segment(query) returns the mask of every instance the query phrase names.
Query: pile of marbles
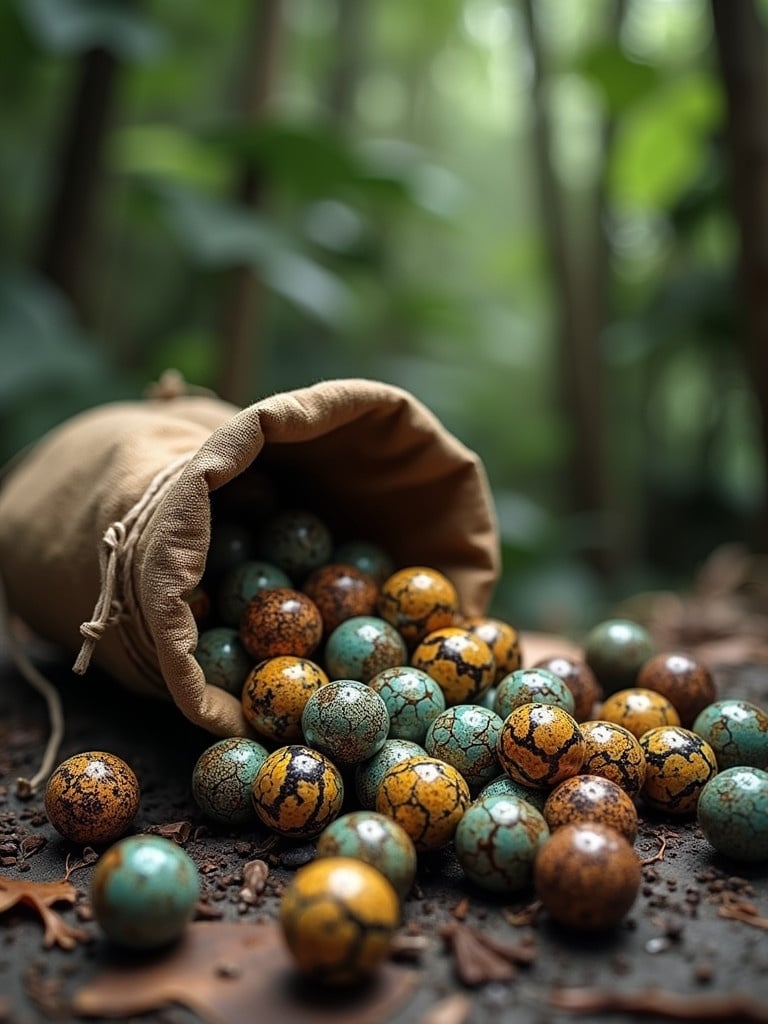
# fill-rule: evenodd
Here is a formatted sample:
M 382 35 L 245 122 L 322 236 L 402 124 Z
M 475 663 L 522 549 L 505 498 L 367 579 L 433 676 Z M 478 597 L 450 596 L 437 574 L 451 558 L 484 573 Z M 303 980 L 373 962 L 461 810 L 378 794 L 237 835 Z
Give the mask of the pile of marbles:
M 335 545 L 328 527 L 313 513 L 302 509 L 275 513 L 254 535 L 232 522 L 214 526 L 206 575 L 189 601 L 200 628 L 196 657 L 208 683 L 238 695 L 253 736 L 221 738 L 202 752 L 192 774 L 193 797 L 207 818 L 225 827 L 245 829 L 259 823 L 287 840 L 316 840 L 316 860 L 297 872 L 282 901 L 279 919 L 300 971 L 338 985 L 359 980 L 385 958 L 420 859 L 451 844 L 469 883 L 504 897 L 532 887 L 553 920 L 572 928 L 603 929 L 617 925 L 637 899 L 642 869 L 633 847 L 638 825 L 637 805 L 679 819 L 696 819 L 709 843 L 728 858 L 760 861 L 768 856 L 768 712 L 744 701 L 718 699 L 709 668 L 684 652 L 655 652 L 648 632 L 628 619 L 602 622 L 587 636 L 580 659 L 555 656 L 525 668 L 517 629 L 499 618 L 464 616 L 449 576 L 428 565 L 394 566 L 386 551 L 365 540 Z M 187 854 L 156 836 L 133 836 L 106 850 L 93 877 L 93 912 L 109 938 L 127 945 L 158 946 L 179 936 L 193 913 L 198 890 Z M 109 844 L 128 831 L 139 804 L 139 783 L 128 765 L 106 752 L 86 752 L 58 766 L 47 787 L 46 807 L 53 826 L 74 841 Z M 157 873 L 159 891 L 180 879 L 163 920 L 157 921 L 159 899 L 133 905 L 126 895 L 142 874 Z

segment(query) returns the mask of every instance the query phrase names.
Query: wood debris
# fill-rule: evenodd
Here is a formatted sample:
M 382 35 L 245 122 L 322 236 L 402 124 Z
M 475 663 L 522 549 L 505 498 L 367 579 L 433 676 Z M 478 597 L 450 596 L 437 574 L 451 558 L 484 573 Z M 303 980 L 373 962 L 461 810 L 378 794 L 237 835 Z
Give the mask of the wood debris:
M 768 930 L 768 918 L 760 916 L 757 907 L 754 903 L 740 898 L 729 892 L 724 892 L 722 905 L 718 908 L 718 917 L 738 921 L 759 928 Z
M 456 993 L 442 999 L 428 1010 L 419 1020 L 419 1024 L 466 1024 L 472 1009 L 472 1004 L 468 996 L 463 993 Z
M 190 837 L 192 829 L 191 821 L 178 821 L 174 822 L 149 826 L 144 830 L 148 834 L 158 835 L 172 841 L 178 845 L 182 846 L 187 842 Z
M 667 836 L 663 834 L 658 836 L 660 842 L 660 846 L 658 851 L 653 855 L 640 861 L 640 867 L 646 867 L 657 862 L 663 861 L 666 852 L 667 844 Z
M 493 981 L 502 982 L 512 980 L 517 974 L 517 965 L 529 965 L 536 959 L 536 947 L 532 941 L 526 940 L 516 943 L 504 943 L 493 938 L 483 930 L 457 922 L 445 926 L 441 931 L 441 935 L 448 944 L 453 955 L 454 969 L 459 980 L 468 987 L 476 987 Z
M 686 995 L 662 989 L 652 989 L 633 991 L 618 991 L 596 988 L 558 988 L 549 993 L 548 1003 L 552 1008 L 581 1014 L 614 1013 L 625 1013 L 641 1015 L 655 1015 L 683 1021 L 715 1021 L 727 1024 L 737 1021 L 757 1022 L 761 1024 L 768 1022 L 768 1005 L 743 994 L 718 995 L 711 993 L 704 995 Z
M 537 899 L 518 911 L 514 911 L 510 908 L 503 908 L 502 915 L 507 923 L 515 927 L 525 927 L 535 924 L 543 908 L 543 904 Z

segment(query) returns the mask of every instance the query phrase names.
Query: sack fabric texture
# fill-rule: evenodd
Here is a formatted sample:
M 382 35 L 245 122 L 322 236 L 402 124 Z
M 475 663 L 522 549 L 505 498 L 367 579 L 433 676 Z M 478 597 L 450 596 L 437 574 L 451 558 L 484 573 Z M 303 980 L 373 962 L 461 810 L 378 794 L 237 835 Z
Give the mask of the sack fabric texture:
M 38 635 L 74 653 L 83 645 L 76 669 L 84 672 L 90 659 L 127 686 L 147 694 L 169 695 L 186 717 L 218 737 L 250 734 L 237 697 L 207 683 L 194 656 L 198 632 L 187 598 L 203 576 L 211 533 L 211 494 L 244 474 L 265 468 L 299 481 L 310 506 L 338 536 L 379 542 L 399 565 L 431 565 L 454 581 L 464 614 L 484 614 L 499 571 L 498 536 L 492 499 L 481 460 L 450 433 L 426 407 L 405 390 L 374 381 L 349 379 L 323 382 L 298 390 L 269 396 L 241 410 L 211 395 L 186 396 L 108 404 L 80 414 L 52 431 L 10 470 L 0 491 L 0 567 L 9 607 Z

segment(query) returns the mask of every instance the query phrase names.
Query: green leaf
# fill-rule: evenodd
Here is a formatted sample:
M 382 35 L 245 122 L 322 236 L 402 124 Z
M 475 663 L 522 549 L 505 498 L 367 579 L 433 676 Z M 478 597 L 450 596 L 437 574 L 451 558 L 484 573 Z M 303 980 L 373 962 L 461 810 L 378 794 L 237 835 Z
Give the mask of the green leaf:
M 353 191 L 359 198 L 387 202 L 399 202 L 441 218 L 451 216 L 464 197 L 464 188 L 457 177 L 432 161 L 420 147 L 392 140 L 353 145 L 328 126 L 321 123 L 301 124 L 284 121 L 266 121 L 256 124 L 235 123 L 204 132 L 201 136 L 215 151 L 242 165 L 255 167 L 271 186 L 290 191 L 304 198 L 324 198 Z
M 609 175 L 612 198 L 620 204 L 649 209 L 665 209 L 679 199 L 697 177 L 713 130 L 719 122 L 721 111 L 721 94 L 711 77 L 692 73 L 655 94 L 652 102 L 645 103 L 626 116 L 620 124 L 614 145 Z
M 23 402 L 25 397 L 47 388 L 55 388 L 57 392 L 82 389 L 109 376 L 109 366 L 99 351 L 80 331 L 72 320 L 70 309 L 58 293 L 41 279 L 18 273 L 5 273 L 0 276 L 0 360 L 4 369 L 0 379 L 0 402 L 9 404 Z
M 351 292 L 340 278 L 302 252 L 296 243 L 276 226 L 257 214 L 232 204 L 181 188 L 160 187 L 155 189 L 171 230 L 189 257 L 204 267 L 222 269 L 243 265 L 255 268 L 266 285 L 300 309 L 332 327 L 337 327 L 353 314 L 354 300 Z
M 30 33 L 40 46 L 54 53 L 76 54 L 95 48 L 102 48 L 121 58 L 131 61 L 145 61 L 155 58 L 166 48 L 168 41 L 166 33 L 156 24 L 139 14 L 128 0 L 17 0 L 18 10 Z
M 654 92 L 659 86 L 661 80 L 658 70 L 651 65 L 632 60 L 616 45 L 604 44 L 594 48 L 578 61 L 574 69 L 595 86 L 602 95 L 608 111 L 614 115 L 622 114 Z
M 271 181 L 305 195 L 322 195 L 359 180 L 366 174 L 366 168 L 354 155 L 352 149 L 332 130 L 318 124 L 304 125 L 265 121 L 255 125 L 236 123 L 209 131 L 202 136 L 212 147 L 236 159 L 238 163 L 254 166 Z
M 229 163 L 219 154 L 214 152 L 193 135 L 175 126 L 163 124 L 127 126 L 114 132 L 110 140 L 110 163 L 114 170 L 120 173 L 152 177 L 161 180 L 199 186 L 214 186 L 223 184 L 227 179 L 229 172 Z

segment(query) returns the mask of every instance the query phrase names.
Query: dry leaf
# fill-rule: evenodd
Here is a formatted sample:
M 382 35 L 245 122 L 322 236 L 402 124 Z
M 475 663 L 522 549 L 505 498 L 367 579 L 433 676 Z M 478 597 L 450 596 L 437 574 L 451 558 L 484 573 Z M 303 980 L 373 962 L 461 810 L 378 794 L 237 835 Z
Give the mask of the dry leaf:
M 351 989 L 324 989 L 301 978 L 295 970 L 277 925 L 224 922 L 196 922 L 190 925 L 180 943 L 146 961 L 116 961 L 75 993 L 71 1010 L 78 1015 L 117 1018 L 154 1011 L 173 1003 L 184 1005 L 209 1024 L 252 1024 L 255 1012 L 261 1020 L 293 1024 L 379 1024 L 389 1019 L 414 993 L 420 976 L 419 972 L 385 963 L 368 984 Z
M 52 907 L 55 903 L 65 903 L 73 906 L 77 897 L 76 889 L 66 878 L 52 882 L 37 882 L 26 879 L 15 879 L 0 875 L 0 914 L 20 905 L 30 906 L 36 911 L 44 923 L 45 929 L 43 944 L 46 949 L 56 944 L 66 950 L 73 949 L 78 942 L 90 941 L 92 937 L 91 933 L 79 928 L 68 925 Z
M 190 837 L 192 827 L 190 821 L 177 821 L 177 822 L 148 826 L 145 831 L 150 834 L 154 834 L 170 840 L 179 845 L 184 845 Z
M 502 908 L 502 915 L 509 924 L 515 927 L 525 927 L 535 924 L 543 906 L 540 900 L 536 899 L 529 904 L 518 911 L 514 911 L 510 908 Z
M 509 944 L 497 940 L 480 929 L 457 923 L 448 925 L 442 929 L 441 934 L 449 943 L 453 954 L 455 971 L 460 981 L 469 987 L 474 987 L 493 981 L 509 981 L 516 975 L 516 964 L 529 965 L 536 959 L 536 946 L 529 942 Z
M 26 859 L 33 855 L 46 845 L 47 840 L 44 836 L 37 834 L 33 834 L 23 838 L 20 848 L 21 856 Z

